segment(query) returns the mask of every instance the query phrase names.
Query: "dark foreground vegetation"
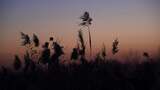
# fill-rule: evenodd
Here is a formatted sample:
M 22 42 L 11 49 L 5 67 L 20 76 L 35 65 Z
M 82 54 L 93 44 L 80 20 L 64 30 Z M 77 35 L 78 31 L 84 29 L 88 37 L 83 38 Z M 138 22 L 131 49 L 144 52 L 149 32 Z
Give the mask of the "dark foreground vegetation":
M 34 34 L 32 39 L 25 33 L 21 32 L 21 38 L 23 39 L 22 44 L 25 48 L 26 52 L 22 59 L 16 54 L 13 64 L 13 71 L 4 66 L 1 66 L 0 77 L 0 90 L 160 90 L 160 58 L 155 60 L 150 57 L 149 53 L 145 52 L 142 54 L 144 58 L 144 62 L 138 63 L 122 63 L 117 61 L 119 60 L 109 59 L 106 53 L 106 49 L 104 43 L 101 50 L 97 54 L 93 60 L 86 60 L 86 42 L 83 37 L 82 29 L 86 27 L 88 31 L 89 35 L 89 41 L 90 57 L 92 54 L 92 48 L 91 35 L 89 25 L 91 25 L 92 18 L 90 18 L 89 13 L 86 11 L 82 17 L 81 16 L 82 22 L 80 25 L 83 27 L 78 31 L 78 38 L 77 45 L 73 49 L 71 53 L 70 60 L 72 63 L 65 64 L 62 60 L 61 56 L 65 54 L 63 50 L 63 46 L 54 38 L 56 37 L 50 37 L 48 41 L 41 45 L 40 45 L 38 36 Z M 111 53 L 112 52 L 113 56 L 118 53 L 119 49 L 119 41 L 117 37 L 115 40 L 113 40 Z M 138 60 L 134 59 L 133 58 L 133 62 Z M 128 59 L 132 58 L 129 55 Z M 75 62 L 79 61 L 79 63 Z
M 19 71 L 15 72 L 7 71 L 8 70 L 3 67 L 2 69 L 4 70 L 0 73 L 0 90 L 63 90 L 103 90 L 101 89 L 110 90 L 160 90 L 160 62 L 146 62 L 139 64 L 123 64 L 116 61 L 110 61 L 106 62 L 92 62 L 78 65 L 74 64 L 66 65 L 68 66 L 62 65 L 58 65 L 50 70 L 48 70 L 39 66 L 38 66 L 27 71 Z

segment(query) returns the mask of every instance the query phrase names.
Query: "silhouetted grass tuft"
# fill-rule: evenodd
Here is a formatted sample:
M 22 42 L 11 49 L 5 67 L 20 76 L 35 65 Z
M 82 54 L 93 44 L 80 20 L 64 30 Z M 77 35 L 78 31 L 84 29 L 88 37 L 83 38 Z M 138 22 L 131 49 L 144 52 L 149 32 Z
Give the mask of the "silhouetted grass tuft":
M 13 65 L 15 72 L 4 66 L 1 67 L 0 76 L 0 90 L 160 90 L 160 62 L 159 58 L 152 60 L 148 52 L 144 52 L 142 55 L 148 60 L 140 63 L 123 63 L 116 60 L 110 59 L 106 52 L 106 48 L 104 44 L 103 44 L 102 48 L 92 60 L 86 58 L 86 46 L 81 28 L 78 32 L 78 38 L 77 47 L 73 49 L 70 59 L 75 61 L 76 63 L 71 62 L 66 60 L 67 64 L 62 60 L 67 58 L 61 58 L 65 53 L 63 50 L 63 46 L 52 37 L 49 38 L 49 42 L 45 42 L 42 46 L 42 50 L 38 51 L 40 44 L 39 39 L 37 35 L 33 33 L 33 39 L 30 38 L 28 34 L 21 32 L 21 38 L 23 39 L 22 44 L 26 49 L 26 54 L 25 52 L 24 56 L 22 60 L 18 55 L 15 55 Z M 81 16 L 82 22 L 80 25 L 88 27 L 89 35 L 90 53 L 92 48 L 91 45 L 91 36 L 89 26 L 91 23 L 92 19 L 87 11 L 86 11 L 82 17 Z M 112 44 L 112 51 L 111 49 L 113 55 L 117 54 L 119 50 L 119 40 L 115 39 Z M 133 61 L 139 59 L 132 57 Z M 127 57 L 131 59 L 131 56 Z

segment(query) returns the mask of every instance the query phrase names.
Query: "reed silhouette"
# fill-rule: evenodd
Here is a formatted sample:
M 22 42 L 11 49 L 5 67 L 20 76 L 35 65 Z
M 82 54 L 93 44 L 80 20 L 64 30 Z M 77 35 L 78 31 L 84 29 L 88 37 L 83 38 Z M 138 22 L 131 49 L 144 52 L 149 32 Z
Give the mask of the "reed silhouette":
M 22 63 L 19 57 L 17 56 L 19 55 L 15 55 L 15 59 L 13 65 L 15 70 L 19 70 L 21 68 L 22 64 Z
M 81 26 L 86 27 L 87 27 L 89 40 L 90 54 L 91 57 L 92 51 L 92 42 L 91 38 L 90 25 L 92 24 L 91 21 L 92 23 L 92 18 L 90 16 L 89 12 L 85 11 L 87 12 L 84 12 L 83 16 L 80 17 L 81 20 L 82 18 L 82 22 L 80 24 Z
M 39 62 L 43 63 L 44 64 L 48 63 L 50 60 L 50 54 L 49 43 L 48 42 L 44 42 L 46 43 L 43 45 L 43 49 L 42 54 L 39 60 Z
M 21 32 L 22 44 L 26 50 L 22 60 L 18 55 L 15 55 L 13 64 L 14 70 L 12 70 L 4 66 L 1 66 L 0 77 L 0 90 L 58 90 L 160 90 L 160 58 L 156 58 L 155 60 L 151 59 L 151 55 L 147 52 L 143 52 L 141 55 L 148 60 L 140 63 L 123 63 L 117 60 L 113 60 L 109 58 L 109 55 L 107 55 L 106 48 L 105 44 L 103 44 L 102 49 L 98 52 L 93 60 L 88 60 L 86 57 L 86 45 L 82 30 L 80 29 L 78 32 L 78 36 L 77 46 L 73 48 L 71 54 L 70 59 L 76 61 L 80 61 L 80 63 L 73 63 L 71 62 L 66 65 L 65 63 L 60 63 L 62 58 L 61 58 L 65 53 L 61 44 L 56 41 L 56 37 L 51 37 L 43 44 L 41 44 L 39 38 L 35 33 L 32 38 L 27 34 Z M 119 48 L 119 41 L 117 37 L 112 43 L 112 49 L 110 50 L 113 55 L 118 54 Z M 88 12 L 85 12 L 81 19 L 84 21 L 80 24 L 83 26 L 84 25 L 90 25 L 92 20 L 90 17 Z M 91 43 L 91 36 L 89 33 L 90 51 L 92 50 Z M 141 58 L 135 58 L 131 60 L 139 60 Z M 39 50 L 40 46 L 42 46 L 42 50 L 40 52 Z M 132 57 L 129 55 L 128 59 Z
M 71 53 L 71 58 L 69 59 L 73 60 L 77 60 L 79 56 L 79 53 L 77 48 L 73 48 L 72 55 Z
M 112 51 L 113 55 L 117 53 L 119 51 L 118 46 L 119 42 L 117 38 L 113 41 L 112 47 Z

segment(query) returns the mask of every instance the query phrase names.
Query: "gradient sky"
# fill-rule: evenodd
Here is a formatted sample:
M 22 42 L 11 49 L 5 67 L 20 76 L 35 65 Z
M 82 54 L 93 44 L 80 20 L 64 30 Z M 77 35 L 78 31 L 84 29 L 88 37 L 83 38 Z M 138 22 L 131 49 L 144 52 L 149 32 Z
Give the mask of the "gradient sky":
M 31 35 L 35 32 L 39 37 L 43 44 L 51 35 L 55 37 L 64 45 L 65 51 L 67 53 L 71 52 L 71 48 L 75 47 L 77 36 L 77 32 L 80 27 L 78 25 L 80 22 L 79 18 L 83 13 L 85 11 L 89 11 L 93 19 L 93 23 L 91 26 L 91 30 L 93 42 L 93 52 L 100 50 L 100 48 L 104 42 L 107 48 L 107 53 L 111 53 L 111 47 L 113 39 L 118 37 L 120 42 L 120 53 L 123 53 L 131 49 L 139 51 L 146 51 L 150 52 L 155 53 L 157 49 L 160 44 L 160 35 L 159 37 L 160 31 L 159 18 L 160 14 L 159 11 L 160 2 L 157 0 L 0 0 L 0 43 L 1 41 L 0 48 L 0 64 L 5 63 L 9 61 L 13 61 L 13 55 L 21 53 L 23 47 L 20 44 L 20 32 L 29 33 L 27 34 Z M 87 31 L 84 31 L 87 40 L 87 35 L 88 35 Z

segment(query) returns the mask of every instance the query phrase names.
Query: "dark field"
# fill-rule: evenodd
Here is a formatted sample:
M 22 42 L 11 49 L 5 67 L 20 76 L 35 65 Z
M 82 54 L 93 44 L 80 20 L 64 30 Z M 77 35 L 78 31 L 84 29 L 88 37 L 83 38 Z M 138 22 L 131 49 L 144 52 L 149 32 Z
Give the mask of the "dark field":
M 123 64 L 116 61 L 110 61 L 106 62 L 100 61 L 102 62 L 98 62 L 94 61 L 96 62 L 85 63 L 78 65 L 74 64 L 66 65 L 68 66 L 62 65 L 57 65 L 49 69 L 45 68 L 40 67 L 42 66 L 29 67 L 27 71 L 21 70 L 15 72 L 11 71 L 4 67 L 2 67 L 2 70 L 0 74 L 0 90 L 62 90 L 60 89 L 69 90 L 103 90 L 101 89 L 110 90 L 160 90 L 160 62 L 144 62 L 140 64 Z

